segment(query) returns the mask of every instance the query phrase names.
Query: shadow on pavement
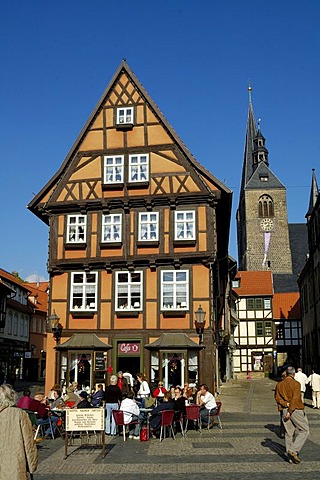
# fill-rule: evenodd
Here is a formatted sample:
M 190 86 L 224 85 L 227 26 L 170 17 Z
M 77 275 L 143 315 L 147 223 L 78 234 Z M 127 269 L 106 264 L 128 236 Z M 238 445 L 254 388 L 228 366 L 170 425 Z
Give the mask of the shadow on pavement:
M 264 438 L 266 439 L 262 442 L 261 443 L 262 446 L 269 449 L 274 452 L 278 454 L 277 455 L 283 459 L 283 460 L 288 461 L 286 454 L 285 447 L 269 438 Z

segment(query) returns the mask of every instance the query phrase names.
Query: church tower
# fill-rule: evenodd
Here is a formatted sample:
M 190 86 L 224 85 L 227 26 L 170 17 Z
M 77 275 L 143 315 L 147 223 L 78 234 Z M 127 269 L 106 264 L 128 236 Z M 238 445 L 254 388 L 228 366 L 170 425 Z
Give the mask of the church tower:
M 237 215 L 237 226 L 239 270 L 270 270 L 274 273 L 283 273 L 288 274 L 292 273 L 292 264 L 287 213 L 286 189 L 269 167 L 268 151 L 265 145 L 265 139 L 261 132 L 260 124 L 256 127 L 251 95 L 251 87 L 249 87 L 249 105 L 242 177 Z

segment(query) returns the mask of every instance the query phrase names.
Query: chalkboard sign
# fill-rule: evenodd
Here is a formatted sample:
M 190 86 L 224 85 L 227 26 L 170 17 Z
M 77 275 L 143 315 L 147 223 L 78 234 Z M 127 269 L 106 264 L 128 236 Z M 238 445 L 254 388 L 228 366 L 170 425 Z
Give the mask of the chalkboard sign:
M 106 364 L 105 359 L 104 352 L 96 352 L 95 355 L 95 370 L 98 371 L 105 371 L 106 369 Z

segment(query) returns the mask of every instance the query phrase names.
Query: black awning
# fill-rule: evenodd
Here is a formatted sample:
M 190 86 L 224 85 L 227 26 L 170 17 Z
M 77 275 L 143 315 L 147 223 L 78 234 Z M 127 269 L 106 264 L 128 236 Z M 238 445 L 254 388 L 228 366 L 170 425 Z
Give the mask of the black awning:
M 200 345 L 195 342 L 184 333 L 163 333 L 157 340 L 149 344 L 145 345 L 145 348 L 149 350 L 176 349 L 174 350 L 193 350 L 197 349 L 199 350 L 205 348 L 202 344 Z
M 76 333 L 71 336 L 71 338 L 65 342 L 61 344 L 56 346 L 56 350 L 95 350 L 104 351 L 112 349 L 112 346 L 108 344 L 103 342 L 96 334 L 92 333 Z

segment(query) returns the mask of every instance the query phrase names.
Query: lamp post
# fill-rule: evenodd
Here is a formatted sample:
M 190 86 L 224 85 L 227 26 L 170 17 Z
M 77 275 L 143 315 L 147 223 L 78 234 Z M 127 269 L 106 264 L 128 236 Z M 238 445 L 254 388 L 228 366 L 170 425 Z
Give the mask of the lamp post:
M 205 318 L 206 313 L 202 308 L 200 304 L 198 308 L 195 312 L 195 323 L 196 333 L 198 334 L 199 338 L 199 344 L 202 344 L 203 342 L 203 335 L 205 324 L 206 323 Z
M 48 326 L 50 331 L 51 331 L 56 342 L 58 344 L 62 335 L 63 326 L 59 323 L 60 318 L 59 318 L 56 313 L 54 309 L 53 312 L 48 318 Z

